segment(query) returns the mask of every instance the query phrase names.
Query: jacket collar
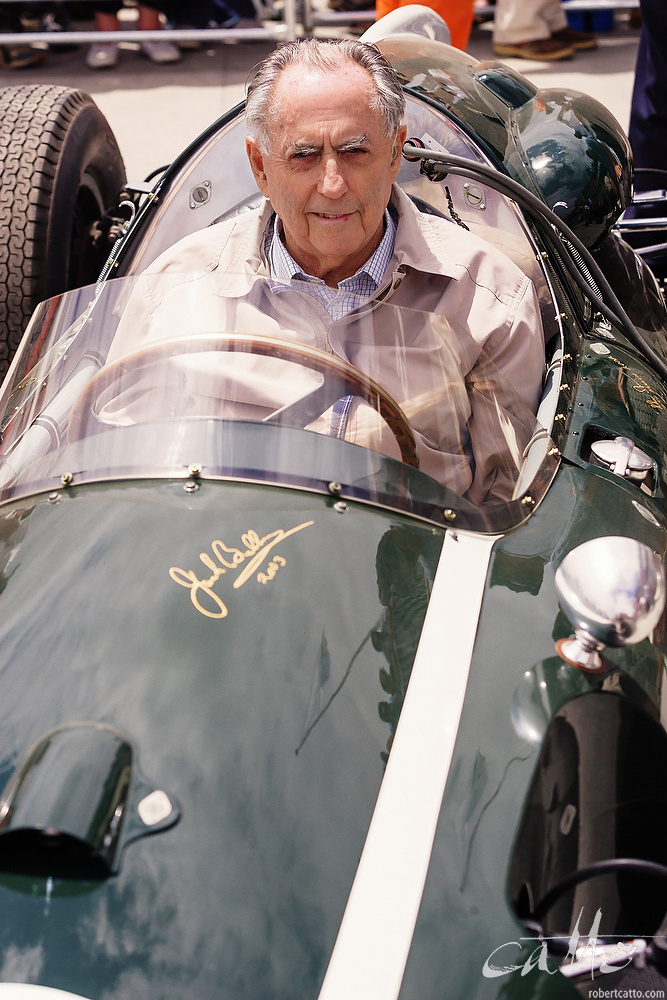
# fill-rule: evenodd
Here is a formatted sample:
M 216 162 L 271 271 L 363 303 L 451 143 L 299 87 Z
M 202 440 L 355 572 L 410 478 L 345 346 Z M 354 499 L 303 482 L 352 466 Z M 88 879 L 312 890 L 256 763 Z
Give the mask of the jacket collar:
M 397 210 L 399 219 L 394 257 L 390 265 L 395 269 L 415 268 L 420 271 L 446 277 L 455 277 L 460 274 L 461 268 L 456 256 L 457 228 L 455 224 L 443 224 L 442 220 L 419 211 L 405 192 L 395 183 L 392 192 L 392 202 Z
M 396 211 L 398 222 L 394 253 L 386 272 L 387 280 L 397 271 L 403 272 L 409 268 L 446 277 L 456 277 L 462 268 L 456 261 L 456 225 L 442 225 L 442 221 L 419 211 L 399 186 L 394 184 L 390 201 Z M 240 217 L 235 226 L 227 231 L 225 239 L 211 265 L 211 269 L 225 268 L 225 290 L 219 292 L 232 297 L 246 294 L 254 277 L 269 277 L 269 266 L 264 253 L 265 235 L 268 227 L 275 214 L 269 201 L 265 199 L 257 210 Z

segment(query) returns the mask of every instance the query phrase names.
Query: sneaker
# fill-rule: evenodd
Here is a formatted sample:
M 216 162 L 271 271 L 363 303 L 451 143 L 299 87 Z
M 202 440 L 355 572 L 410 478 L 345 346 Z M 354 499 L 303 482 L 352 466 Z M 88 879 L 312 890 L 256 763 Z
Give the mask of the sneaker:
M 576 50 L 588 50 L 597 48 L 598 44 L 597 37 L 591 32 L 575 30 L 569 27 L 566 27 L 558 31 L 552 33 L 551 38 L 562 44 L 570 46 Z
M 529 59 L 541 61 L 551 61 L 569 59 L 574 55 L 574 47 L 566 45 L 553 38 L 548 38 L 512 44 L 493 44 L 493 52 L 504 57 L 511 57 Z
M 86 55 L 86 63 L 89 68 L 94 69 L 101 69 L 112 68 L 116 66 L 118 62 L 118 46 L 114 43 L 96 43 L 91 45 Z
M 40 63 L 44 57 L 44 52 L 27 45 L 4 45 L 0 47 L 0 68 L 13 69 L 20 69 L 32 67 Z
M 153 62 L 159 64 L 174 63 L 181 60 L 181 55 L 178 47 L 169 41 L 163 41 L 161 40 L 153 41 L 148 40 L 141 43 L 141 51 Z

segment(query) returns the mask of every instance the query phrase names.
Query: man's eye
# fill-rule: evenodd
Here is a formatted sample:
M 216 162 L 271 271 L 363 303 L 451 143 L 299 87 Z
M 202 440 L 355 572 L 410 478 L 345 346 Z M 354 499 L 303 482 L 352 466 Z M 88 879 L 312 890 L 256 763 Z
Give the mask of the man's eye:
M 311 158 L 315 156 L 315 152 L 311 150 L 298 150 L 293 153 L 291 158 L 294 160 L 305 160 Z

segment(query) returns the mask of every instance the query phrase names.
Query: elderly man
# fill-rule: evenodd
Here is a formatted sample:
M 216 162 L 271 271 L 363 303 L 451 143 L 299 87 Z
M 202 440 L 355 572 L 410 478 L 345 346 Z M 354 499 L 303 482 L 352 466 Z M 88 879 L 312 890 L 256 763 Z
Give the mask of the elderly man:
M 522 449 L 532 433 L 543 373 L 543 334 L 533 283 L 504 254 L 447 220 L 420 213 L 396 183 L 407 128 L 401 123 L 405 108 L 401 85 L 377 48 L 354 40 L 321 41 L 310 38 L 280 46 L 261 65 L 249 89 L 246 110 L 248 159 L 258 186 L 266 200 L 260 208 L 190 236 L 162 255 L 149 270 L 164 277 L 159 289 L 143 293 L 141 320 L 124 323 L 112 352 L 116 356 L 146 340 L 188 332 L 241 329 L 273 333 L 304 342 L 340 356 L 382 384 L 410 417 L 418 444 L 421 467 L 439 481 L 476 502 L 510 496 Z M 387 434 L 378 436 L 363 405 L 340 403 L 314 426 L 390 453 Z M 207 375 L 210 398 L 222 392 L 221 373 L 242 360 L 225 355 Z M 266 386 L 252 388 L 259 360 L 253 357 L 238 404 L 266 397 Z M 193 367 L 187 385 L 194 387 Z

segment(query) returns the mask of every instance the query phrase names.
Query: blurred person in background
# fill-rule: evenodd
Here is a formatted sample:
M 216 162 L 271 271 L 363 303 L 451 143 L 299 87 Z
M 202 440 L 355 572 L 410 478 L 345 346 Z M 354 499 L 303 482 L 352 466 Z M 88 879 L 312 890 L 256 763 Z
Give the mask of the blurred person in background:
M 496 0 L 493 33 L 493 50 L 498 56 L 548 61 L 570 59 L 576 50 L 593 49 L 598 45 L 594 33 L 575 30 L 568 25 L 567 17 L 559 0 Z
M 667 175 L 656 176 L 655 171 L 667 171 L 667 7 L 664 0 L 639 0 L 643 21 L 637 57 L 629 130 L 629 138 L 632 149 L 635 169 L 635 188 L 640 191 L 667 188 Z
M 44 51 L 29 45 L 23 44 L 18 41 L 15 43 L 0 45 L 0 68 L 16 70 L 31 67 L 41 62 L 44 57 Z M 19 34 L 23 30 L 22 17 L 23 12 L 18 5 L 9 3 L 0 3 L 0 30 L 4 33 L 10 32 Z
M 172 0 L 169 16 L 169 26 L 176 28 L 193 28 L 197 29 L 214 28 L 233 28 L 243 19 L 255 19 L 257 13 L 251 0 Z M 179 47 L 183 49 L 197 47 L 198 43 L 194 42 L 179 42 Z
M 94 42 L 86 55 L 86 64 L 93 69 L 113 68 L 118 62 L 118 44 L 114 42 Z M 155 63 L 175 63 L 181 58 L 179 48 L 168 40 L 148 40 L 141 43 L 141 51 Z M 119 29 L 118 12 L 124 4 L 120 0 L 96 3 L 95 16 L 96 29 L 100 31 L 115 31 Z M 141 3 L 138 7 L 138 26 L 140 30 L 154 30 L 162 28 L 161 14 L 162 4 L 159 7 Z

